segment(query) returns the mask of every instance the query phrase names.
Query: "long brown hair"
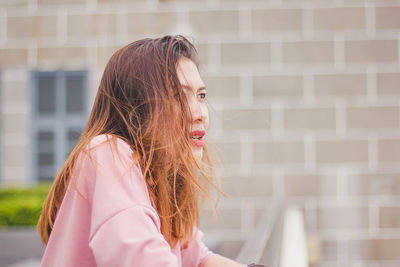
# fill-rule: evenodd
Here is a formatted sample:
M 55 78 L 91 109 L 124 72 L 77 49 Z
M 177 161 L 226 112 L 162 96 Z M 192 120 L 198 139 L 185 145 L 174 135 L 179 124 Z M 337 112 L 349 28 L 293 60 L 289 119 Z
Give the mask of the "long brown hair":
M 145 39 L 134 42 L 116 51 L 110 59 L 105 69 L 88 122 L 76 146 L 57 175 L 44 204 L 38 224 L 38 228 L 42 241 L 47 244 L 53 226 L 67 186 L 73 172 L 74 165 L 79 155 L 87 146 L 92 138 L 101 134 L 108 134 L 114 138 L 121 138 L 129 144 L 134 152 L 134 158 L 138 160 L 151 198 L 161 219 L 161 232 L 169 244 L 174 247 L 177 241 L 183 239 L 188 240 L 192 236 L 194 228 L 199 222 L 198 192 L 209 198 L 209 185 L 213 186 L 219 191 L 212 179 L 212 167 L 210 157 L 205 145 L 203 149 L 203 158 L 201 162 L 196 161 L 190 146 L 190 110 L 176 72 L 177 64 L 180 58 L 185 57 L 191 60 L 197 65 L 195 48 L 184 36 L 165 36 L 157 39 Z

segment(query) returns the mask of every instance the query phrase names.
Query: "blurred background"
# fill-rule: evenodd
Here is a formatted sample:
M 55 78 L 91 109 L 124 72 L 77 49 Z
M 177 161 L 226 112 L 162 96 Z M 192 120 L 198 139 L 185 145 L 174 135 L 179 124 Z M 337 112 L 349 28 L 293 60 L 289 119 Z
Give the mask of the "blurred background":
M 222 188 L 229 196 L 221 199 L 216 217 L 209 217 L 209 206 L 204 206 L 201 225 L 206 243 L 216 252 L 235 259 L 254 233 L 268 244 L 272 233 L 278 235 L 270 246 L 275 254 L 283 254 L 286 237 L 300 236 L 309 266 L 328 267 L 364 266 L 375 267 L 400 266 L 400 1 L 393 0 L 84 0 L 0 0 L 0 188 L 0 225 L 0 267 L 28 258 L 37 258 L 16 266 L 37 266 L 42 248 L 33 229 L 17 227 L 19 218 L 28 216 L 11 214 L 15 206 L 43 202 L 43 183 L 35 190 L 39 182 L 51 182 L 85 126 L 104 67 L 112 53 L 122 46 L 143 37 L 157 37 L 167 34 L 182 34 L 193 41 L 198 50 L 202 75 L 209 94 L 211 125 L 208 140 L 220 153 L 224 168 L 218 168 L 218 178 L 223 181 Z M 291 229 L 299 229 L 295 234 L 287 235 L 281 219 L 291 207 L 296 210 Z M 19 194 L 24 196 L 10 206 L 4 196 Z M 7 220 L 16 215 L 17 224 Z M 25 248 L 24 244 L 30 244 L 35 248 Z M 299 262 L 290 266 L 304 266 Z

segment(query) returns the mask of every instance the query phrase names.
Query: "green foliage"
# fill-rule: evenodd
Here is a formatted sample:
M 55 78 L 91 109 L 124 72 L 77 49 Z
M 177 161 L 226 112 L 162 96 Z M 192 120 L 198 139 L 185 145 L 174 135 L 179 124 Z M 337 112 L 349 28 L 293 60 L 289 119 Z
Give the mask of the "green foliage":
M 45 199 L 50 188 L 51 184 L 47 183 L 42 183 L 34 187 L 28 188 L 0 188 L 0 226 L 4 227 L 27 226 L 35 226 L 39 218 L 42 206 Z

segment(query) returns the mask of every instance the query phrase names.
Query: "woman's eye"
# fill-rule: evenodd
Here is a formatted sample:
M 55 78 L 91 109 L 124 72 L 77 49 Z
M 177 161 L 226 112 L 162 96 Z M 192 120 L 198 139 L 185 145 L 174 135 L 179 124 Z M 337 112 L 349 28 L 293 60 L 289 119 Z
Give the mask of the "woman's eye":
M 206 93 L 200 93 L 199 96 L 200 99 L 204 100 L 206 97 Z

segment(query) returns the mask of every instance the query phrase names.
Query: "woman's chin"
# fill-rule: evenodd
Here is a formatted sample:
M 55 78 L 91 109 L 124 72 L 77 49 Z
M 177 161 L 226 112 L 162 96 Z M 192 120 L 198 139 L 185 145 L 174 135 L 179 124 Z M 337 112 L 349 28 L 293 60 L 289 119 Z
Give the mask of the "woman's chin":
M 203 149 L 198 147 L 192 147 L 192 151 L 194 156 L 196 160 L 200 162 L 202 158 L 203 154 Z

